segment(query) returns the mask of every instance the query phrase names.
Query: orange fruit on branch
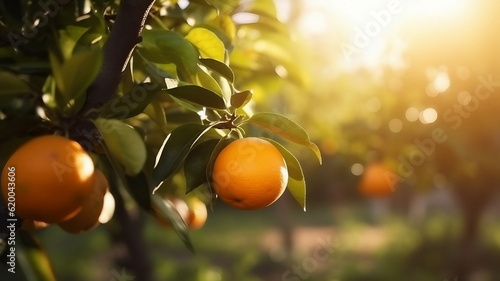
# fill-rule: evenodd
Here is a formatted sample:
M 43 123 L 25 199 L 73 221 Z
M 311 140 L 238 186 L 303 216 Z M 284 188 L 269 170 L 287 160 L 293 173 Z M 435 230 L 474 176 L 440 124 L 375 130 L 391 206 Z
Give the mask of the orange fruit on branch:
M 42 221 L 48 223 L 57 223 L 69 219 L 81 210 L 82 206 L 92 192 L 94 181 L 93 175 L 94 167 L 92 160 L 82 147 L 76 142 L 60 136 L 48 135 L 34 138 L 24 144 L 14 152 L 5 165 L 1 178 L 2 194 L 5 200 L 15 193 L 15 214 L 24 219 Z M 13 172 L 8 169 L 16 168 Z
M 187 205 L 189 209 L 188 215 L 186 221 L 186 223 L 190 229 L 192 229 L 196 230 L 201 228 L 205 223 L 207 219 L 208 213 L 207 208 L 204 202 L 198 198 L 194 197 L 187 200 Z
M 366 166 L 361 179 L 358 186 L 358 191 L 366 197 L 386 197 L 393 193 L 395 189 L 396 182 L 394 173 L 385 165 L 381 163 L 377 162 L 376 163 L 372 163 Z
M 212 176 L 212 180 L 214 189 L 222 201 L 234 207 L 247 210 L 252 210 L 266 207 L 275 202 L 283 193 L 286 187 L 288 180 L 288 173 L 285 161 L 279 150 L 274 145 L 267 141 L 259 138 L 251 137 L 236 140 L 228 145 L 220 152 L 215 161 Z
M 95 170 L 94 175 L 94 184 L 92 192 L 90 196 L 87 200 L 82 207 L 81 211 L 71 218 L 58 224 L 62 229 L 69 233 L 75 234 L 84 232 L 92 229 L 96 227 L 100 224 L 99 218 L 103 209 L 104 203 L 104 197 L 109 187 L 108 181 L 102 172 L 98 170 Z

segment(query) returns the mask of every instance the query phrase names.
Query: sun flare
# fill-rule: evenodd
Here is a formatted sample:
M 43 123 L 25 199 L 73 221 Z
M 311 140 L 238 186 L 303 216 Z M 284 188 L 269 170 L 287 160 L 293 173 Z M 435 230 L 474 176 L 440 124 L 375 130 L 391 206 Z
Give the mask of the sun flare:
M 300 32 L 315 39 L 321 38 L 323 44 L 334 46 L 329 50 L 335 52 L 331 55 L 340 55 L 344 57 L 344 67 L 355 68 L 361 65 L 370 68 L 375 68 L 379 65 L 385 63 L 401 64 L 395 57 L 382 59 L 387 49 L 391 49 L 395 52 L 401 52 L 402 45 L 397 34 L 406 24 L 417 25 L 435 24 L 439 25 L 450 24 L 463 18 L 463 14 L 467 12 L 472 0 L 444 0 L 440 1 L 426 0 L 417 1 L 409 0 L 395 0 L 389 1 L 375 0 L 359 0 L 355 1 L 345 0 L 316 0 L 314 1 L 304 1 L 302 14 L 298 22 L 298 28 Z

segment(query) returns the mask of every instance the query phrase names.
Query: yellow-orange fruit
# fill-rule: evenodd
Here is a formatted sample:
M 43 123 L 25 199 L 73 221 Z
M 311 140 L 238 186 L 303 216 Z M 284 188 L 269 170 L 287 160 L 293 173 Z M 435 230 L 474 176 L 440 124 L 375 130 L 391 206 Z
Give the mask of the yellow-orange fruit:
M 92 192 L 94 166 L 92 160 L 82 147 L 76 142 L 60 136 L 48 135 L 34 138 L 26 143 L 16 150 L 7 162 L 3 170 L 1 180 L 2 195 L 7 202 L 11 197 L 15 199 L 15 211 L 18 216 L 25 219 L 54 223 L 60 222 L 70 218 L 80 211 Z
M 286 187 L 288 180 L 288 173 L 286 163 L 280 152 L 274 145 L 267 141 L 259 138 L 250 137 L 236 140 L 224 148 L 217 157 L 214 164 L 212 178 L 214 188 L 220 199 L 231 206 L 242 209 L 251 210 L 267 207 L 278 199 L 283 193 Z

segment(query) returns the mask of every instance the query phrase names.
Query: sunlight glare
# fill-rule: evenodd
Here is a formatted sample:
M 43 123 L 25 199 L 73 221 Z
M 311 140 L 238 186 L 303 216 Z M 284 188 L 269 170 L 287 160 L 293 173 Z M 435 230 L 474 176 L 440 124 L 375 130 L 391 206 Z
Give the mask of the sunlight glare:
M 407 22 L 416 22 L 421 24 L 432 21 L 432 24 L 449 24 L 448 19 L 460 20 L 467 9 L 472 0 L 443 0 L 439 1 L 429 0 L 414 1 L 410 0 L 359 0 L 355 1 L 343 0 L 317 0 L 313 1 L 304 1 L 301 7 L 302 14 L 297 23 L 298 29 L 304 34 L 313 38 L 321 38 L 320 44 L 331 50 L 331 56 L 343 56 L 342 67 L 345 71 L 351 71 L 361 67 L 371 69 L 374 73 L 385 64 L 403 66 L 399 55 L 390 57 L 392 53 L 397 53 L 396 50 L 391 50 L 392 42 L 398 39 L 398 34 Z M 436 82 L 438 92 L 442 92 L 446 85 L 446 77 L 441 77 Z M 279 0 L 278 5 L 283 5 L 284 0 Z

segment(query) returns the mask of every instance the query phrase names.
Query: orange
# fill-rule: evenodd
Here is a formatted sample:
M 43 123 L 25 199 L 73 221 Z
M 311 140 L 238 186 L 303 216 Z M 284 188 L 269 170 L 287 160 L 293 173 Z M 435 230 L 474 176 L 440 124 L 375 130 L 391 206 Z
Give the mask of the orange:
M 69 233 L 73 233 L 74 234 L 84 232 L 92 229 L 96 227 L 100 224 L 99 219 L 101 213 L 104 205 L 104 197 L 108 189 L 108 182 L 106 178 L 102 172 L 98 170 L 95 170 L 94 175 L 94 185 L 93 190 L 89 198 L 83 206 L 80 212 L 78 212 L 75 216 L 68 220 L 58 224 L 62 229 Z
M 208 215 L 207 208 L 204 202 L 199 199 L 195 197 L 193 197 L 187 201 L 187 204 L 189 208 L 189 212 L 187 218 L 186 223 L 190 229 L 195 229 L 193 230 L 199 229 L 205 224 Z
M 389 168 L 381 163 L 377 162 L 367 165 L 364 171 L 361 179 L 358 186 L 358 189 L 361 194 L 367 197 L 385 197 L 391 195 L 395 188 L 395 176 Z
M 241 209 L 252 210 L 266 207 L 275 202 L 283 193 L 286 187 L 288 179 L 288 173 L 285 161 L 280 152 L 274 145 L 267 141 L 259 138 L 251 137 L 236 140 L 225 147 L 217 157 L 214 164 L 212 178 L 214 190 L 219 195 L 220 199 L 231 206 Z
M 42 221 L 48 223 L 56 223 L 70 218 L 80 211 L 84 202 L 89 198 L 94 184 L 93 179 L 94 166 L 91 158 L 78 143 L 60 136 L 48 135 L 34 138 L 26 143 L 16 150 L 7 162 L 2 172 L 1 183 L 2 194 L 5 200 L 15 199 L 15 211 L 18 216 L 24 219 Z M 15 171 L 11 171 L 14 167 Z
M 184 222 L 188 219 L 189 213 L 189 208 L 185 201 L 179 198 L 166 198 L 168 199 L 164 199 L 165 203 L 165 204 L 169 204 L 166 202 L 170 202 L 177 211 Z M 171 222 L 162 216 L 157 214 L 157 217 L 159 221 L 162 225 L 167 227 L 171 227 Z

